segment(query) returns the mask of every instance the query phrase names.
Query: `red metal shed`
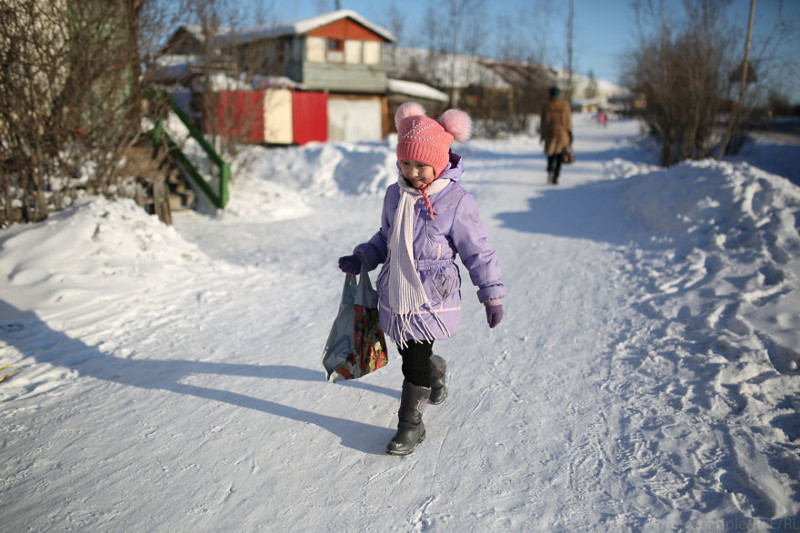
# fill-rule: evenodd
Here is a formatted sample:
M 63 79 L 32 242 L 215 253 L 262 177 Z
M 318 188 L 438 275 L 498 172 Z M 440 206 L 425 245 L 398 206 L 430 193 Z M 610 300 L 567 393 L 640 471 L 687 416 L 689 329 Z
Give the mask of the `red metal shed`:
M 306 92 L 294 91 L 292 101 L 294 132 L 294 143 L 300 145 L 313 141 L 324 142 L 328 140 L 328 94 L 323 92 Z
M 216 94 L 216 107 L 219 133 L 228 138 L 234 138 L 241 142 L 276 144 L 296 144 L 300 145 L 313 141 L 324 142 L 328 140 L 328 94 L 323 92 L 304 92 L 285 89 L 267 89 L 259 91 L 221 91 Z
M 217 130 L 222 137 L 236 139 L 242 142 L 256 143 L 264 141 L 264 110 L 263 106 L 264 94 L 260 91 L 220 91 L 216 93 Z M 212 126 L 207 124 L 207 128 Z

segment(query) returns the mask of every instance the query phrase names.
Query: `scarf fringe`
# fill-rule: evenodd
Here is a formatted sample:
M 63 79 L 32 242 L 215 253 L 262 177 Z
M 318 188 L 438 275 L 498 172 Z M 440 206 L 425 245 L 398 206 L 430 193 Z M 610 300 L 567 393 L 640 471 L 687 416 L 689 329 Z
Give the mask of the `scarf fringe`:
M 398 314 L 392 313 L 390 318 L 389 329 L 390 337 L 402 348 L 406 348 L 408 340 L 412 340 L 432 342 L 436 340 L 436 336 L 418 310 L 405 314 Z M 434 318 L 439 326 L 445 333 L 446 338 L 451 336 L 446 325 L 438 315 L 426 305 L 424 311 L 430 313 Z M 414 333 L 412 322 L 416 316 L 417 329 L 422 333 L 422 339 Z M 393 338 L 396 334 L 397 338 Z

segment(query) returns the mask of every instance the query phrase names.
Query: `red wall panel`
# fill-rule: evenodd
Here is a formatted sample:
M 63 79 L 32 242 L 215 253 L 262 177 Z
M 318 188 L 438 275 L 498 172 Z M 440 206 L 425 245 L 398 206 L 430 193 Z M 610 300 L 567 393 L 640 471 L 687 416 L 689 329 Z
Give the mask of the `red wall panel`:
M 312 141 L 326 142 L 328 138 L 328 117 L 327 112 L 328 94 L 323 92 L 306 92 L 294 91 L 293 96 L 292 108 L 293 113 L 294 143 L 302 145 Z
M 219 91 L 217 95 L 217 117 L 220 135 L 226 138 L 232 138 L 241 142 L 258 143 L 264 141 L 264 112 L 263 103 L 265 94 L 261 91 Z

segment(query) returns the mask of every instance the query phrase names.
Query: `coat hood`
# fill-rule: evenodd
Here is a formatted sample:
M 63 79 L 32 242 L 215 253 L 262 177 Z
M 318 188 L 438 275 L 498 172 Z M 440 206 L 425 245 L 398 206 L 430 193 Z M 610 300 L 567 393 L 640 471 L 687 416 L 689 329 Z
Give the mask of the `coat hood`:
M 450 179 L 452 182 L 460 184 L 464 170 L 462 157 L 451 150 L 449 154 L 450 158 L 448 165 L 442 173 L 437 179 L 442 178 Z

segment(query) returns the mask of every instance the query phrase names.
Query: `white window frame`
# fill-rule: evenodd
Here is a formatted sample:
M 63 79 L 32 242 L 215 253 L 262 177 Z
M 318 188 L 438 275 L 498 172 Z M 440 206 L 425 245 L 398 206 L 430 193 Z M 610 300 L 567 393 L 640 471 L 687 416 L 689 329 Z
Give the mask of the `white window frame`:
M 382 43 L 378 41 L 364 41 L 362 49 L 362 62 L 367 65 L 380 65 L 382 62 Z
M 308 36 L 305 40 L 305 57 L 308 62 L 325 63 L 327 55 L 327 41 L 324 37 Z
M 363 41 L 353 40 L 345 40 L 344 45 L 344 62 L 347 64 L 362 64 L 362 55 Z

